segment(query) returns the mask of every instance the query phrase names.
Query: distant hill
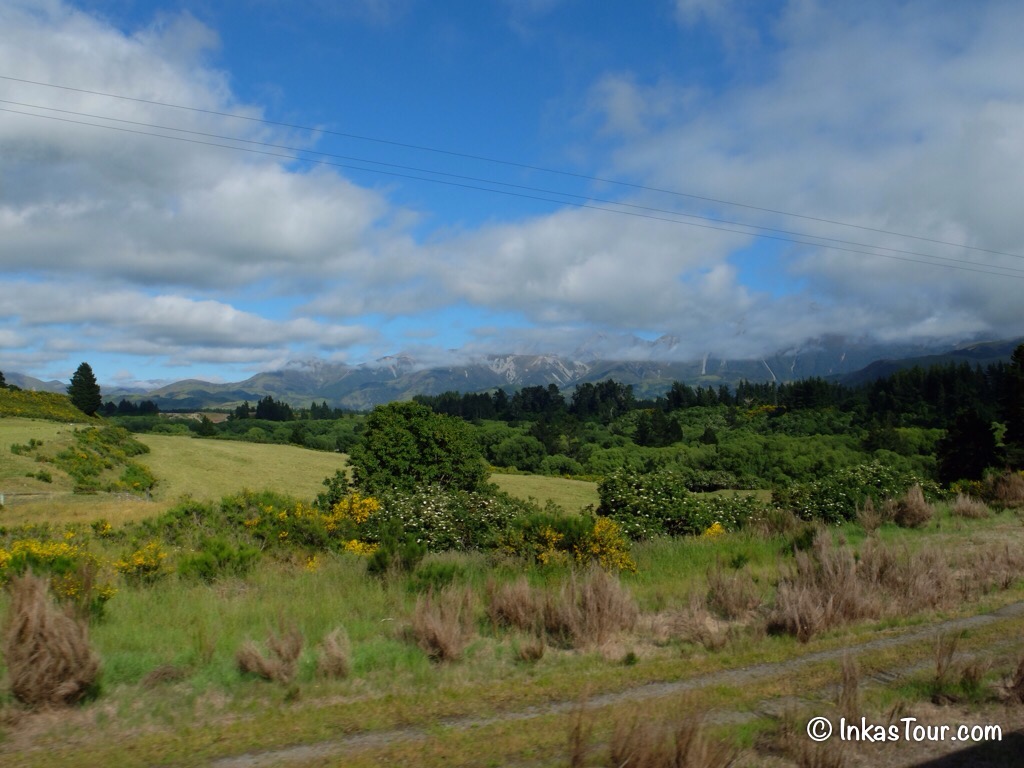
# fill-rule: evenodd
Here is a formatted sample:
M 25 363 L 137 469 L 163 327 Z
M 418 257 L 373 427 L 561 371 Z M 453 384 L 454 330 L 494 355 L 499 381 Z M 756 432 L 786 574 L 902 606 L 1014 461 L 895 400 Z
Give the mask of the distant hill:
M 53 380 L 49 381 L 45 381 L 29 376 L 13 372 L 4 371 L 4 376 L 7 384 L 16 386 L 22 389 L 43 392 L 49 392 L 61 394 L 66 394 L 69 382 L 64 382 Z
M 873 381 L 890 375 L 898 371 L 916 367 L 927 368 L 931 366 L 966 363 L 972 366 L 979 365 L 983 367 L 992 364 L 1009 361 L 1014 350 L 1024 342 L 1024 337 L 1013 340 L 974 343 L 953 349 L 943 353 L 897 359 L 887 359 L 877 360 L 857 371 L 838 377 L 839 382 L 852 386 Z
M 490 355 L 457 360 L 447 365 L 428 365 L 408 355 L 391 356 L 358 366 L 314 360 L 294 362 L 284 369 L 256 374 L 245 381 L 219 384 L 192 379 L 180 381 L 142 393 L 137 390 L 103 389 L 104 400 L 155 401 L 162 410 L 193 410 L 234 407 L 246 401 L 253 405 L 266 395 L 299 407 L 325 401 L 332 406 L 364 411 L 382 403 L 409 399 L 418 394 L 435 395 L 446 391 L 475 392 L 554 384 L 569 394 L 578 384 L 612 379 L 632 386 L 640 399 L 663 394 L 676 380 L 694 386 L 734 386 L 741 381 L 791 381 L 818 376 L 853 384 L 883 376 L 901 367 L 958 361 L 983 364 L 1006 359 L 1021 340 L 973 343 L 954 348 L 909 344 L 879 344 L 829 336 L 761 358 L 731 359 L 709 353 L 700 359 L 681 362 L 654 358 L 672 353 L 678 341 L 666 336 L 651 342 L 635 339 L 623 347 L 619 340 L 600 338 L 570 357 L 547 354 Z M 64 392 L 66 385 L 59 382 L 43 382 L 9 373 L 9 382 L 29 381 Z M 639 358 L 630 360 L 587 356 L 619 349 Z

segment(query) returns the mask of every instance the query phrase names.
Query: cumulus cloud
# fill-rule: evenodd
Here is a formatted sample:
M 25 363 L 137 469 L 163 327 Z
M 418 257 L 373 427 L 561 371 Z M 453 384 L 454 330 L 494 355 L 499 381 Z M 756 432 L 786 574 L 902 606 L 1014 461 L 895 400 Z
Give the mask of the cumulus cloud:
M 4 238 L 3 264 L 6 269 L 67 274 L 77 272 L 148 283 L 191 287 L 242 286 L 263 279 L 287 280 L 343 268 L 365 258 L 365 240 L 378 232 L 390 208 L 382 196 L 323 169 L 305 170 L 278 159 L 79 124 L 85 122 L 188 138 L 196 136 L 67 114 L 77 112 L 258 141 L 294 144 L 311 141 L 251 121 L 3 80 L 0 89 L 5 108 L 33 115 L 6 113 L 0 124 L 0 174 L 7 181 L 0 205 L 0 237 Z M 257 107 L 238 103 L 230 91 L 228 75 L 205 65 L 205 54 L 216 42 L 216 34 L 189 16 L 174 17 L 129 35 L 64 5 L 13 2 L 0 9 L 7 42 L 0 51 L 0 72 L 18 72 L 27 79 L 255 118 L 263 116 Z

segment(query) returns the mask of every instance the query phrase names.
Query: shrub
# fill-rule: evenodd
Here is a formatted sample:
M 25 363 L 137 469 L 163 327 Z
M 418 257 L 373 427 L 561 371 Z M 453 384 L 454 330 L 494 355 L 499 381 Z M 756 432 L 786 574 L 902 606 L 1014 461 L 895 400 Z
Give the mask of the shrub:
M 100 667 L 99 659 L 89 645 L 87 630 L 83 622 L 76 621 L 58 609 L 47 594 L 47 581 L 30 573 L 13 579 L 10 586 L 11 600 L 3 633 L 4 655 L 12 693 L 17 700 L 33 708 L 74 704 L 96 690 Z
M 467 492 L 432 486 L 409 492 L 392 491 L 384 494 L 379 498 L 380 504 L 358 527 L 358 538 L 368 542 L 380 542 L 383 530 L 393 521 L 398 521 L 404 530 L 432 552 L 451 550 L 486 549 L 496 546 L 501 536 L 516 519 L 537 510 L 536 504 L 517 499 L 501 492 Z
M 411 622 L 411 633 L 417 644 L 432 660 L 440 662 L 458 661 L 475 633 L 472 612 L 472 591 L 467 588 L 448 587 L 438 593 L 430 592 L 417 598 Z
M 487 471 L 478 446 L 468 426 L 459 419 L 438 414 L 416 402 L 397 402 L 375 408 L 366 419 L 362 442 L 351 451 L 350 458 L 355 486 L 366 492 L 379 493 L 391 489 L 413 491 L 420 487 L 434 485 L 448 489 L 470 491 L 481 490 L 486 481 Z
M 242 544 L 234 547 L 222 538 L 212 538 L 201 541 L 199 552 L 182 558 L 178 565 L 178 572 L 181 577 L 210 583 L 223 576 L 243 576 L 249 572 L 259 555 L 259 550 Z
M 1018 472 L 1007 472 L 991 480 L 992 493 L 991 495 L 994 502 L 1003 507 L 1015 507 L 1024 506 L 1024 473 Z
M 885 499 L 898 497 L 915 484 L 921 486 L 931 497 L 937 495 L 938 489 L 934 484 L 923 480 L 914 475 L 876 461 L 871 463 L 840 468 L 821 478 L 807 483 L 796 483 L 773 490 L 773 501 L 778 505 L 792 510 L 804 519 L 835 523 L 852 520 L 870 497 L 876 505 Z
M 421 564 L 412 574 L 409 581 L 409 589 L 415 592 L 424 592 L 434 590 L 440 590 L 448 586 L 464 574 L 464 569 L 460 564 L 452 562 L 430 562 Z
M 158 542 L 153 541 L 129 555 L 123 557 L 113 563 L 114 569 L 123 576 L 128 583 L 134 585 L 151 584 L 166 576 L 168 572 L 164 565 L 167 554 Z
M 587 565 L 593 561 L 606 570 L 623 570 L 635 572 L 636 566 L 629 554 L 629 544 L 615 521 L 605 517 L 595 517 L 589 514 L 567 515 L 545 510 L 516 519 L 502 540 L 502 549 L 512 556 L 521 557 L 541 565 Z
M 794 635 L 804 643 L 819 632 L 844 623 L 866 618 L 879 618 L 886 615 L 909 615 L 924 609 L 933 609 L 958 600 L 970 592 L 985 589 L 989 578 L 989 563 L 974 564 L 956 579 L 951 565 L 934 549 L 899 553 L 875 540 L 868 540 L 857 557 L 848 545 L 833 545 L 829 536 L 818 534 L 810 551 L 796 552 L 794 568 L 779 581 L 775 604 L 768 616 L 767 627 L 769 631 Z
M 72 607 L 81 618 L 101 618 L 106 605 L 116 592 L 110 584 L 99 582 L 100 561 L 82 546 L 72 540 L 50 541 L 31 538 L 14 540 L 9 551 L 0 549 L 0 584 L 11 577 L 32 571 L 39 575 L 45 574 L 49 576 L 51 591 L 58 600 Z
M 736 494 L 732 497 L 714 496 L 696 496 L 686 490 L 684 477 L 674 469 L 655 473 L 615 472 L 599 485 L 600 505 L 597 512 L 616 521 L 627 536 L 636 540 L 662 535 L 699 535 L 716 523 L 728 531 L 734 531 L 744 526 L 752 517 L 765 515 L 767 507 L 753 496 Z
M 412 572 L 426 554 L 427 549 L 425 544 L 417 540 L 412 534 L 406 533 L 401 523 L 397 520 L 391 520 L 381 532 L 379 546 L 370 554 L 367 569 L 369 574 L 383 576 L 390 572 Z
M 756 609 L 761 604 L 761 598 L 753 581 L 749 574 L 744 572 L 725 573 L 719 564 L 708 573 L 708 595 L 707 602 L 710 608 L 724 619 L 737 619 Z

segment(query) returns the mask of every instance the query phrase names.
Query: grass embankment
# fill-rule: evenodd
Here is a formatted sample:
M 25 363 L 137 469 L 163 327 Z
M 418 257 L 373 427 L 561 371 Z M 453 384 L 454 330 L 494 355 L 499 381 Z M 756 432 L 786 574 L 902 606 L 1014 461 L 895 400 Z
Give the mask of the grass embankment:
M 68 423 L 99 423 L 99 418 L 89 417 L 72 405 L 69 398 L 64 394 L 8 389 L 0 389 L 0 417 L 40 419 Z

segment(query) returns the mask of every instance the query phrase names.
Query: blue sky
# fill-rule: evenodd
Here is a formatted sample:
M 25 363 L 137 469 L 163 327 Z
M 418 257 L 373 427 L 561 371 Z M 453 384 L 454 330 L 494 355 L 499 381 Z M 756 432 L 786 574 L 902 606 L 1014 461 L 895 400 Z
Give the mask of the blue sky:
M 1024 276 L 1024 134 L 1024 53 L 1014 31 L 1024 28 L 1024 6 L 1018 2 L 971 3 L 678 0 L 624 3 L 559 0 L 142 1 L 134 0 L 6 0 L 0 7 L 0 305 L 0 369 L 65 380 L 86 359 L 106 385 L 197 378 L 232 380 L 314 358 L 357 363 L 403 352 L 429 363 L 494 353 L 599 350 L 610 357 L 642 354 L 632 338 L 675 337 L 656 354 L 756 356 L 836 333 L 859 339 L 948 341 L 1024 334 L 1018 295 Z M 192 142 L 116 131 L 114 127 L 187 138 Z M 263 154 L 198 144 L 196 140 L 261 150 Z

